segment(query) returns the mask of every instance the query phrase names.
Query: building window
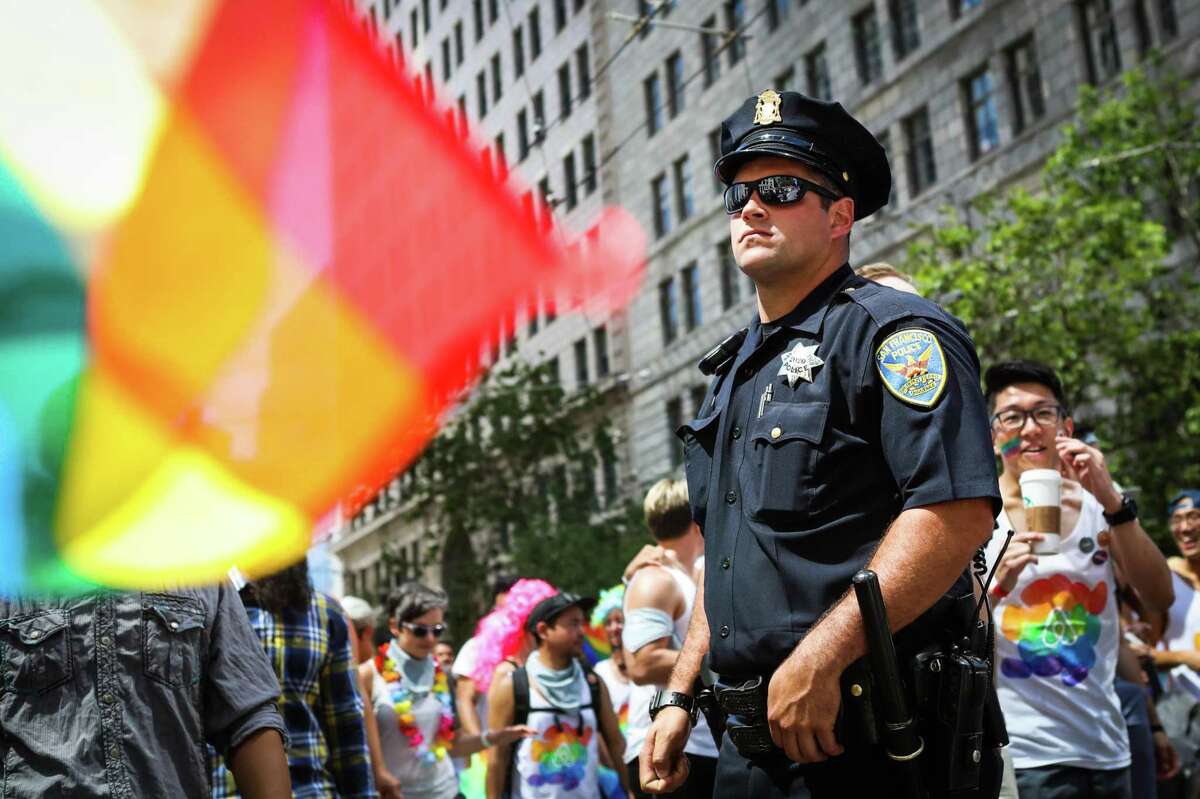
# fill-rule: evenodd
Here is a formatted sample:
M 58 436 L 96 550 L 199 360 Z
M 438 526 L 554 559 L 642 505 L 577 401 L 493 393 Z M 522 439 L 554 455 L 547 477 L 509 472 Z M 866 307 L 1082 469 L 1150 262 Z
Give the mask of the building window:
M 581 387 L 587 385 L 589 381 L 589 371 L 587 353 L 587 342 L 586 338 L 581 338 L 574 343 L 575 372 L 576 384 Z
M 423 32 L 428 33 L 431 28 L 431 19 L 430 4 L 429 0 L 422 0 L 421 4 L 423 20 Z
M 745 40 L 741 36 L 742 28 L 745 24 L 745 17 L 746 13 L 745 0 L 726 0 L 725 7 L 725 18 L 728 35 L 734 37 L 727 50 L 730 67 L 734 66 L 744 57 L 746 50 Z
M 694 261 L 682 270 L 682 287 L 684 302 L 684 322 L 687 330 L 694 330 L 702 321 L 702 304 L 697 266 Z
M 603 326 L 599 326 L 593 330 L 593 348 L 595 352 L 596 360 L 596 373 L 598 378 L 602 378 L 610 375 L 610 362 L 609 358 L 607 329 Z
M 556 385 L 562 385 L 561 372 L 559 358 L 560 357 L 556 356 L 547 361 L 549 377 L 552 382 Z
M 907 167 L 910 195 L 915 197 L 935 183 L 937 179 L 932 134 L 927 107 L 923 107 L 904 119 L 902 124 L 905 138 Z
M 538 180 L 538 191 L 544 206 L 548 207 L 552 206 L 554 198 L 550 185 L 549 176 L 544 176 Z
M 650 0 L 638 0 L 638 13 L 640 29 L 639 34 L 639 38 L 645 38 L 654 26 L 653 19 L 655 9 L 653 7 Z
M 831 84 L 825 44 L 821 43 L 816 46 L 805 55 L 805 67 L 807 92 L 811 97 L 828 100 L 832 98 Z
M 517 118 L 518 148 L 519 162 L 524 160 L 528 156 L 530 149 L 530 141 L 528 125 L 528 118 L 526 110 L 523 109 L 518 112 Z
M 999 128 L 996 109 L 994 87 L 990 72 L 985 67 L 963 80 L 962 89 L 967 102 L 967 121 L 972 159 L 976 159 L 999 145 Z
M 664 345 L 668 345 L 678 338 L 678 302 L 677 289 L 674 277 L 670 277 L 660 282 L 658 287 L 660 316 L 663 341 Z
M 598 180 L 595 141 L 594 135 L 589 133 L 582 141 L 582 164 L 584 172 L 583 178 L 585 194 L 590 195 L 596 190 Z
M 662 115 L 661 89 L 658 73 L 654 72 L 643 81 L 647 134 L 652 137 L 663 125 Z
M 575 156 L 574 153 L 569 153 L 563 158 L 564 182 L 566 197 L 566 206 L 568 210 L 575 208 L 578 202 L 578 193 Z
M 708 88 L 719 78 L 721 71 L 721 64 L 718 52 L 718 35 L 710 31 L 716 30 L 717 22 L 715 16 L 711 16 L 702 22 L 701 27 L 707 29 L 700 34 L 703 65 L 703 82 L 704 88 Z
M 709 131 L 708 137 L 710 156 L 710 163 L 714 164 L 720 158 L 721 134 L 721 128 L 715 128 Z M 711 172 L 712 185 L 714 193 L 719 195 L 723 194 L 724 187 L 720 179 L 717 175 L 715 168 Z
M 1042 84 L 1033 37 L 1030 35 L 1009 47 L 1006 53 L 1006 61 L 1011 99 L 1014 113 L 1013 127 L 1015 133 L 1020 133 L 1030 124 L 1044 115 L 1045 108 Z
M 442 82 L 448 82 L 451 77 L 452 64 L 451 45 L 449 38 L 444 38 L 441 43 L 442 71 Z
M 590 97 L 592 80 L 591 75 L 589 51 L 588 45 L 585 43 L 575 50 L 577 79 L 578 81 L 578 97 L 581 101 Z
M 499 4 L 498 0 L 488 0 L 489 25 L 494 25 L 497 23 L 499 16 Z
M 539 8 L 535 6 L 529 13 L 527 18 L 528 22 L 530 47 L 530 53 L 531 61 L 535 60 L 540 56 L 542 49 L 542 44 L 540 28 L 540 17 Z
M 767 22 L 769 31 L 774 32 L 788 15 L 790 8 L 790 0 L 765 0 L 766 6 Z
M 673 162 L 673 172 L 676 207 L 680 223 L 691 217 L 695 209 L 689 156 L 685 155 Z
M 974 9 L 982 4 L 982 0 L 949 0 L 950 6 L 950 10 L 952 19 L 958 19 L 961 15 Z
M 561 32 L 567 23 L 567 7 L 566 0 L 554 0 L 553 6 L 554 10 L 554 25 L 556 33 Z
M 670 232 L 672 226 L 669 201 L 665 175 L 660 174 L 651 181 L 651 185 L 655 238 L 660 238 Z
M 878 79 L 882 73 L 882 66 L 878 20 L 873 6 L 854 16 L 852 23 L 857 71 L 861 84 L 866 85 Z
M 602 456 L 602 476 L 604 493 L 606 506 L 610 506 L 617 501 L 618 482 L 617 465 L 615 458 L 611 452 L 604 452 Z
M 524 73 L 525 62 L 524 49 L 523 28 L 517 27 L 512 32 L 513 55 L 514 77 L 517 79 L 521 78 Z
M 789 67 L 776 76 L 773 82 L 773 87 L 780 92 L 792 90 L 795 79 L 795 71 L 794 67 Z
M 455 65 L 461 65 L 464 60 L 464 42 L 463 25 L 461 20 L 455 23 L 454 27 Z
M 480 41 L 483 37 L 485 31 L 483 9 L 483 0 L 473 0 L 473 7 L 474 37 L 476 42 Z
M 728 310 L 741 301 L 740 271 L 735 262 L 731 253 L 729 241 L 725 240 L 717 243 L 715 249 L 718 267 L 718 274 L 721 291 L 722 310 Z
M 539 308 L 540 302 L 536 296 L 529 304 L 527 311 L 527 332 L 529 337 L 536 335 L 539 330 Z
M 501 54 L 498 52 L 490 58 L 490 66 L 492 85 L 493 103 L 497 102 L 501 99 L 503 91 Z
M 1176 38 L 1179 33 L 1178 17 L 1176 12 L 1174 0 L 1158 0 L 1159 30 L 1164 41 Z
M 685 108 L 684 79 L 684 67 L 681 55 L 677 50 L 666 59 L 667 88 L 668 92 L 667 99 L 668 117 L 673 118 Z
M 494 139 L 494 149 L 496 156 L 498 168 L 502 171 L 505 169 L 506 161 L 505 141 L 504 132 L 499 132 Z
M 682 412 L 682 399 L 677 397 L 666 401 L 666 414 L 667 436 L 670 464 L 672 468 L 677 468 L 683 464 L 683 445 L 676 435 L 676 432 L 683 423 Z
M 546 122 L 545 121 L 544 98 L 544 93 L 540 90 L 532 96 L 533 124 L 533 139 L 535 144 L 540 145 L 544 139 Z
M 415 51 L 418 47 L 419 43 L 419 9 L 413 8 L 410 14 L 410 30 L 411 50 Z
M 481 119 L 485 117 L 488 111 L 487 88 L 486 73 L 482 71 L 477 74 L 476 80 L 478 117 Z
M 570 63 L 569 61 L 558 67 L 557 76 L 560 110 L 560 118 L 564 119 L 570 115 L 572 108 L 571 102 L 572 98 L 571 93 Z
M 1104 82 L 1122 71 L 1115 20 L 1110 0 L 1083 0 L 1079 6 L 1080 15 L 1084 33 L 1083 37 L 1089 80 L 1094 83 Z
M 920 44 L 918 16 L 915 0 L 889 0 L 889 13 L 891 21 L 894 50 L 897 62 L 906 56 L 916 50 Z

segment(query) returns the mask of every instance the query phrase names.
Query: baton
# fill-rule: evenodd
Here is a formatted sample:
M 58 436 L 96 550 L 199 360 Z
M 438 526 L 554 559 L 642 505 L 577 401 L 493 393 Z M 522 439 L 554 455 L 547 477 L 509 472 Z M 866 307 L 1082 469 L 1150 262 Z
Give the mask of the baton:
M 875 680 L 875 694 L 878 698 L 884 723 L 883 742 L 888 757 L 900 764 L 909 795 L 920 798 L 925 796 L 922 785 L 918 758 L 924 750 L 924 743 L 918 733 L 916 719 L 909 711 L 902 686 L 894 642 L 888 624 L 877 575 L 872 570 L 862 569 L 855 574 L 852 581 L 862 617 L 869 664 Z

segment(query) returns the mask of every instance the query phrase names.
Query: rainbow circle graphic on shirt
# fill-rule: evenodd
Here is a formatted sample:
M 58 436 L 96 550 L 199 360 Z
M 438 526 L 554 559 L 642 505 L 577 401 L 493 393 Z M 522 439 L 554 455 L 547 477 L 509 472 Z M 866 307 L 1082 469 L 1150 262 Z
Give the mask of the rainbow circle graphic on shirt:
M 532 759 L 537 766 L 539 773 L 529 776 L 528 781 L 532 786 L 555 785 L 566 791 L 571 791 L 578 787 L 586 775 L 588 755 L 588 746 L 595 731 L 584 723 L 575 728 L 567 721 L 549 726 L 540 738 L 533 741 L 531 747 Z
M 1004 608 L 1000 629 L 1005 638 L 1016 643 L 1019 657 L 1007 657 L 1002 660 L 1001 669 L 1004 677 L 1020 679 L 1032 677 L 1059 678 L 1065 686 L 1073 686 L 1083 682 L 1096 662 L 1095 648 L 1101 633 L 1101 614 L 1107 605 L 1107 584 L 1102 580 L 1093 589 L 1083 582 L 1075 582 L 1060 574 L 1037 580 L 1028 585 L 1019 595 L 1020 604 L 1013 603 Z
M 627 732 L 629 720 L 629 703 L 627 699 L 620 707 L 617 714 L 619 727 L 620 730 L 623 735 Z

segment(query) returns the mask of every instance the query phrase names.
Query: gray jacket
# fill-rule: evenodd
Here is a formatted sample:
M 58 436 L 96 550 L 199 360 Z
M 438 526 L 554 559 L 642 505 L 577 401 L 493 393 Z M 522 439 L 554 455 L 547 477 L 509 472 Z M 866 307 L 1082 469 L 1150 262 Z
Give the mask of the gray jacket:
M 275 675 L 250 625 L 239 596 L 228 583 L 213 587 L 156 593 L 99 593 L 67 598 L 0 598 L 0 754 L 3 766 L 3 796 L 23 799 L 159 797 L 170 799 L 204 797 L 211 794 L 204 742 L 225 754 L 258 729 L 274 728 L 287 738 L 274 704 L 280 691 Z

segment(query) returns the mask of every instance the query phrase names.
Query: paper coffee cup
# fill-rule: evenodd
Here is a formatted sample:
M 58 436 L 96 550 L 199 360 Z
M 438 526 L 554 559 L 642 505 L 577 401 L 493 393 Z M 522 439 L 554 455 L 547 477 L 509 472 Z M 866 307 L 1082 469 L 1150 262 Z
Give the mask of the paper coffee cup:
M 1019 481 L 1022 493 L 1027 531 L 1039 533 L 1045 536 L 1043 540 L 1034 545 L 1033 552 L 1037 554 L 1054 554 L 1058 552 L 1061 539 L 1061 488 L 1062 478 L 1058 471 L 1051 469 L 1036 469 L 1023 472 Z

